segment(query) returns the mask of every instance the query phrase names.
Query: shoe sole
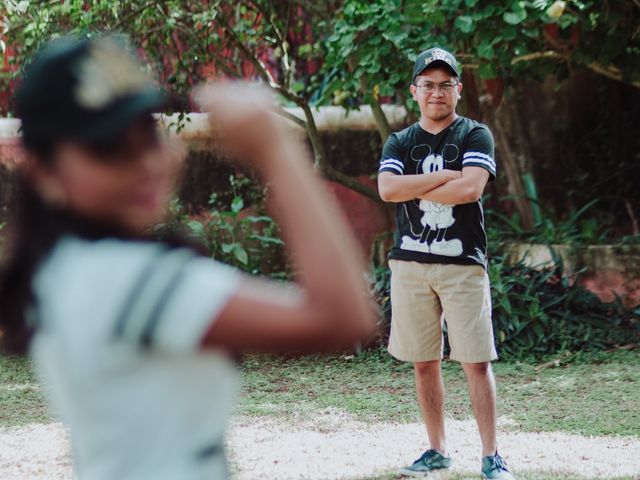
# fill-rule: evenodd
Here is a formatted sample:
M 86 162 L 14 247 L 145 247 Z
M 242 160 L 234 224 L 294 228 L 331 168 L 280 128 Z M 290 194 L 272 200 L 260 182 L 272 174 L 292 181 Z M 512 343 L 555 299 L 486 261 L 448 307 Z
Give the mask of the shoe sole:
M 406 469 L 401 468 L 398 472 L 399 475 L 407 477 L 424 478 L 429 477 L 433 473 L 435 473 L 448 470 L 451 467 L 444 467 L 442 468 L 434 469 L 430 471 L 422 472 L 416 472 Z
M 429 476 L 429 472 L 415 472 L 407 470 L 399 469 L 398 474 L 404 477 L 423 478 Z

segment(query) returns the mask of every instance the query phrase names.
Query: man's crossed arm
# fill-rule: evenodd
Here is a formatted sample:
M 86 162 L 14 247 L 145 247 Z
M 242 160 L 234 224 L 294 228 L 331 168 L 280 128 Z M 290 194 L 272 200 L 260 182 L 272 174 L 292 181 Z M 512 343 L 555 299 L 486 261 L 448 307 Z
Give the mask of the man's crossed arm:
M 471 166 L 463 168 L 461 177 L 441 185 L 423 194 L 418 196 L 418 198 L 437 202 L 452 205 L 471 203 L 478 201 L 481 197 L 490 175 L 489 171 L 481 167 Z
M 450 181 L 461 178 L 461 172 L 450 170 L 440 170 L 442 171 L 424 174 L 417 174 L 399 175 L 388 172 L 383 172 L 378 175 L 378 188 L 380 196 L 384 201 L 397 203 L 415 199 Z
M 384 201 L 398 203 L 418 198 L 452 205 L 462 204 L 475 202 L 480 198 L 489 179 L 489 172 L 481 167 L 468 166 L 463 168 L 462 172 L 451 170 L 443 170 L 433 173 L 409 175 L 398 175 L 388 172 L 382 172 L 378 178 L 378 187 L 380 196 Z

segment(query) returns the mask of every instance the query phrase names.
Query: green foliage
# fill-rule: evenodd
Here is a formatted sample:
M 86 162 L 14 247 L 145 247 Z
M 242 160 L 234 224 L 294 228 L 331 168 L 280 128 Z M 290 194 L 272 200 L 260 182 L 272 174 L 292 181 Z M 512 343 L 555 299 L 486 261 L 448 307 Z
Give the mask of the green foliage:
M 611 235 L 609 222 L 605 219 L 601 220 L 593 216 L 588 216 L 599 202 L 596 198 L 577 210 L 569 212 L 566 218 L 555 220 L 553 213 L 541 208 L 539 203 L 534 203 L 538 207 L 539 215 L 533 229 L 527 231 L 522 227 L 517 211 L 509 216 L 496 209 L 486 209 L 485 214 L 487 221 L 487 234 L 490 245 L 498 245 L 508 241 L 542 244 L 548 245 L 563 244 L 578 246 L 614 243 L 618 241 L 613 239 Z M 502 200 L 508 201 L 509 197 Z
M 175 109 L 186 110 L 191 87 L 213 75 L 260 79 L 271 84 L 290 102 L 296 95 L 311 96 L 318 79 L 307 74 L 306 64 L 321 58 L 322 52 L 316 39 L 320 37 L 333 8 L 331 1 L 316 2 L 310 6 L 308 2 L 292 1 L 241 0 L 236 2 L 222 1 L 170 0 L 163 1 L 145 0 L 98 0 L 88 3 L 81 0 L 71 0 L 63 2 L 4 2 L 4 24 L 7 30 L 3 38 L 5 43 L 15 48 L 10 62 L 24 65 L 41 46 L 52 39 L 67 34 L 89 36 L 104 32 L 125 34 L 156 70 L 162 83 L 173 93 Z
M 491 282 L 494 332 L 500 357 L 509 360 L 538 360 L 563 354 L 575 356 L 586 353 L 600 352 L 625 344 L 640 344 L 640 305 L 634 309 L 625 308 L 620 301 L 606 303 L 578 284 L 579 276 L 567 276 L 560 258 L 556 256 L 554 268 L 534 268 L 522 262 L 515 263 L 500 249 L 503 243 L 511 241 L 551 244 L 588 245 L 602 243 L 609 239 L 605 227 L 592 218 L 583 218 L 597 202 L 593 201 L 572 213 L 564 221 L 554 222 L 544 213 L 533 232 L 523 231 L 516 217 L 508 217 L 494 210 L 487 210 L 488 226 L 487 233 L 490 250 L 489 274 Z M 390 271 L 386 266 L 372 267 L 370 284 L 378 305 L 381 328 L 381 343 L 386 343 L 391 322 Z M 625 239 L 625 244 L 634 244 L 639 240 L 636 235 Z
M 564 275 L 562 263 L 558 259 L 555 268 L 538 269 L 528 266 L 522 262 L 514 263 L 504 255 L 493 255 L 489 268 L 492 298 L 494 332 L 500 357 L 507 360 L 539 360 L 555 355 L 602 351 L 624 344 L 640 344 L 640 305 L 635 309 L 627 309 L 620 302 L 604 303 L 597 296 L 578 285 L 577 279 Z M 381 343 L 386 344 L 391 320 L 390 285 L 390 271 L 383 267 L 373 269 L 371 285 L 380 310 L 380 321 L 382 329 Z
M 212 258 L 233 266 L 254 275 L 266 275 L 278 279 L 288 278 L 287 265 L 283 247 L 284 243 L 279 236 L 279 228 L 271 217 L 260 212 L 258 203 L 248 204 L 245 185 L 249 180 L 244 177 L 236 177 L 232 175 L 229 180 L 233 194 L 231 203 L 222 208 L 216 194 L 211 195 L 208 210 L 194 215 L 186 211 L 179 201 L 174 200 L 171 205 L 171 211 L 167 223 L 158 227 L 160 231 L 165 229 L 181 232 L 191 237 L 200 245 L 204 247 Z M 245 196 L 240 192 L 244 190 Z
M 420 51 L 435 45 L 454 50 L 464 69 L 473 69 L 482 78 L 543 78 L 550 73 L 566 75 L 571 68 L 602 66 L 599 73 L 626 81 L 640 80 L 640 51 L 638 25 L 640 8 L 630 0 L 620 2 L 593 0 L 567 2 L 567 6 L 558 17 L 550 8 L 556 3 L 550 0 L 496 2 L 491 0 L 376 0 L 370 1 L 346 0 L 333 26 L 333 32 L 327 40 L 328 51 L 324 67 L 331 79 L 325 86 L 324 97 L 346 92 L 354 99 L 361 98 L 365 103 L 378 96 L 395 96 L 409 84 L 412 63 Z M 396 100 L 406 100 L 402 93 Z
M 623 344 L 640 342 L 640 307 L 633 310 L 627 309 L 618 301 L 611 303 L 602 302 L 596 295 L 579 286 L 575 279 L 564 275 L 562 264 L 558 259 L 555 268 L 533 268 L 520 262 L 513 264 L 504 256 L 498 256 L 490 263 L 489 274 L 491 279 L 494 329 L 498 347 L 502 357 L 519 359 L 530 358 L 541 358 L 566 352 L 601 351 Z
M 98 32 L 125 33 L 159 73 L 160 80 L 172 95 L 172 110 L 185 111 L 190 109 L 191 86 L 213 78 L 227 77 L 258 81 L 269 86 L 275 92 L 280 104 L 300 106 L 304 111 L 304 121 L 279 109 L 280 114 L 306 128 L 313 151 L 315 163 L 325 176 L 376 201 L 380 201 L 376 191 L 370 187 L 343 175 L 331 166 L 322 148 L 310 105 L 317 102 L 320 86 L 325 80 L 318 72 L 325 53 L 323 39 L 332 24 L 333 14 L 340 0 L 324 0 L 317 2 L 306 2 L 299 0 L 261 0 L 219 1 L 173 0 L 163 1 L 143 0 L 121 1 L 101 0 L 89 3 L 79 0 L 39 4 L 26 2 L 24 11 L 8 10 L 3 23 L 10 25 L 4 37 L 14 49 L 10 62 L 25 65 L 40 45 L 57 36 L 67 33 L 82 36 L 94 35 Z M 12 78 L 4 78 L 4 86 L 9 88 Z
M 378 321 L 379 343 L 383 345 L 387 344 L 388 340 L 391 323 L 391 297 L 390 299 L 391 276 L 389 268 L 386 266 L 372 266 L 371 272 L 369 279 L 370 291 L 378 307 Z

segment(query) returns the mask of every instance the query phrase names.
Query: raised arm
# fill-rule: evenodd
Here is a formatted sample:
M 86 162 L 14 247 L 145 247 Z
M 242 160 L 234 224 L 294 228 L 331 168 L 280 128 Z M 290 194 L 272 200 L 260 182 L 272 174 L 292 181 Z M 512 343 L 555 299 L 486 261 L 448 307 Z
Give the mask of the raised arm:
M 300 351 L 323 351 L 344 347 L 367 338 L 374 330 L 374 310 L 367 294 L 363 275 L 365 268 L 359 248 L 340 211 L 313 174 L 307 152 L 289 137 L 277 118 L 269 111 L 270 105 L 263 94 L 236 87 L 210 87 L 201 92 L 202 103 L 210 112 L 215 131 L 224 146 L 238 156 L 250 159 L 254 167 L 270 186 L 270 209 L 278 221 L 298 271 L 298 282 L 294 287 L 247 277 L 214 322 L 205 340 L 205 345 L 232 347 L 239 350 Z
M 381 172 L 378 177 L 378 188 L 381 199 L 387 202 L 402 202 L 415 199 L 440 186 L 452 180 L 461 178 L 461 172 L 452 170 L 442 170 L 442 171 L 424 174 L 414 174 L 400 175 L 389 172 Z

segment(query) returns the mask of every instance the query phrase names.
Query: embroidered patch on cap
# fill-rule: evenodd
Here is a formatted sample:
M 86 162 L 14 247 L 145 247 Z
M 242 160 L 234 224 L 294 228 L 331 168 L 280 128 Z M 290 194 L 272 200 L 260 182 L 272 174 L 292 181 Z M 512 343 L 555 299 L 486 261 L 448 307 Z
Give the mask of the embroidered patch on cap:
M 113 42 L 103 41 L 93 43 L 90 48 L 88 54 L 80 63 L 77 70 L 78 82 L 74 92 L 75 98 L 79 105 L 88 109 L 97 110 L 105 107 L 114 101 L 127 95 L 136 93 L 147 88 L 151 82 L 143 73 L 136 62 L 128 53 Z
M 425 64 L 428 64 L 434 61 L 439 60 L 444 61 L 450 65 L 452 64 L 452 62 L 450 58 L 449 59 L 450 56 L 447 52 L 441 49 L 436 48 L 431 52 L 431 56 L 426 58 L 425 59 Z

